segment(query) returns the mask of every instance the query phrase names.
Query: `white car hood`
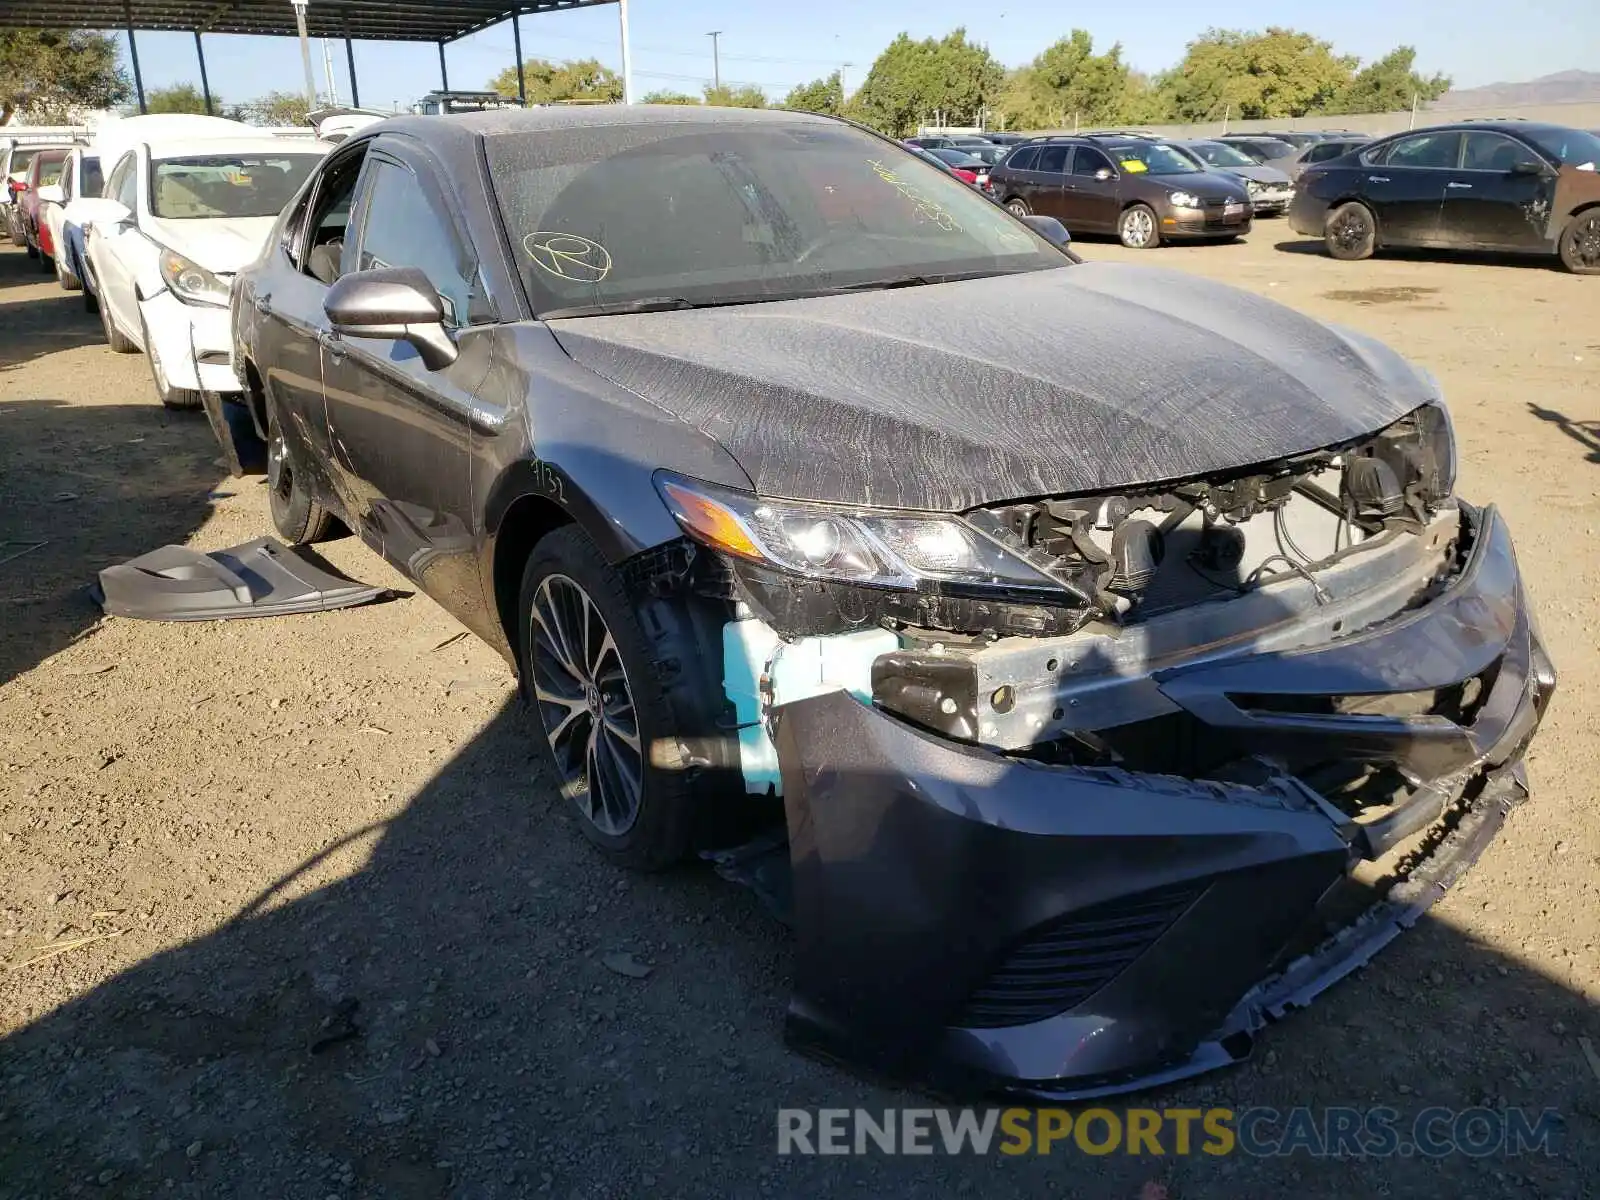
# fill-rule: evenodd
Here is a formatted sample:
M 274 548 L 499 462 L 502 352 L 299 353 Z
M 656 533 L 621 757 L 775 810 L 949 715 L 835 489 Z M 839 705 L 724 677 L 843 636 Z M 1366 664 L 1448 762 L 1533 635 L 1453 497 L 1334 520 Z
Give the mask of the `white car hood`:
M 183 255 L 214 274 L 234 274 L 257 257 L 276 219 L 272 216 L 243 218 L 179 219 L 149 218 L 141 222 L 142 228 L 152 240 Z

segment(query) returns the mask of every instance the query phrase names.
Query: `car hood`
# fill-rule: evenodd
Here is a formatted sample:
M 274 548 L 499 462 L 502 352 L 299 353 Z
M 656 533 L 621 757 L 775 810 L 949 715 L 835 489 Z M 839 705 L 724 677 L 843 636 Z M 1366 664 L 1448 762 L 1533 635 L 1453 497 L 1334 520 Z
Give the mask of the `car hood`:
M 204 219 L 198 218 L 173 219 L 151 218 L 142 220 L 141 226 L 157 243 L 176 251 L 213 273 L 232 275 L 257 257 L 277 217 L 264 217 Z
M 1377 430 L 1432 397 L 1433 385 L 1397 355 L 1370 339 L 1324 325 L 1263 298 L 1179 272 L 1114 264 L 1088 264 L 1025 274 L 903 289 L 720 308 L 557 320 L 549 326 L 572 359 L 681 418 L 725 446 L 761 493 L 782 497 L 948 512 L 1011 499 L 1129 487 L 1227 470 L 1321 448 Z
M 1264 165 L 1215 167 L 1212 170 L 1233 174 L 1241 178 L 1267 184 L 1285 184 L 1291 181 L 1286 172 L 1275 167 Z

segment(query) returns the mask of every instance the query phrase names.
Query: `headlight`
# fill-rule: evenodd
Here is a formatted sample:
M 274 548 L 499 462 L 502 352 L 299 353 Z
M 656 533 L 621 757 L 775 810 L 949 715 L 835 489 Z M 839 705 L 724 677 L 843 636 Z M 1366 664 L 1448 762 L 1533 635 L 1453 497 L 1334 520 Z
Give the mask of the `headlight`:
M 1255 180 L 1245 180 L 1247 191 L 1250 195 L 1256 195 L 1267 190 L 1265 185 L 1259 181 Z
M 228 304 L 230 287 L 229 283 L 175 251 L 163 248 L 159 258 L 160 272 L 167 285 L 178 298 L 186 303 L 224 307 Z
M 1064 587 L 958 517 L 830 506 L 757 497 L 659 471 L 655 485 L 676 520 L 691 538 L 723 554 L 806 577 L 912 592 L 928 581 L 1060 593 Z
M 1170 202 L 1177 208 L 1201 208 L 1201 201 L 1196 195 L 1183 191 L 1173 191 L 1170 195 Z

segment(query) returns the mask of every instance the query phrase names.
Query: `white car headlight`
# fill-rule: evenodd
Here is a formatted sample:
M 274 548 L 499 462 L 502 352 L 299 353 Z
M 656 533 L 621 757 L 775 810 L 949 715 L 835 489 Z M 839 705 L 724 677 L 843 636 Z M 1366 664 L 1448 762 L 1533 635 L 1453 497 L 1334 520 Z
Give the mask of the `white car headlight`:
M 1248 193 L 1252 195 L 1257 195 L 1267 190 L 1266 185 L 1259 181 L 1255 180 L 1247 180 L 1246 185 Z
M 1170 195 L 1170 201 L 1176 208 L 1199 208 L 1203 205 L 1198 197 L 1185 191 L 1173 191 Z
M 229 301 L 230 283 L 171 249 L 162 249 L 159 260 L 159 267 L 162 277 L 172 292 L 184 303 L 226 307 Z
M 916 590 L 930 581 L 984 588 L 1023 589 L 1061 594 L 1064 587 L 967 522 L 952 516 L 830 506 L 758 497 L 663 472 L 657 474 L 656 487 L 676 520 L 690 537 L 720 553 L 810 578 L 899 590 Z

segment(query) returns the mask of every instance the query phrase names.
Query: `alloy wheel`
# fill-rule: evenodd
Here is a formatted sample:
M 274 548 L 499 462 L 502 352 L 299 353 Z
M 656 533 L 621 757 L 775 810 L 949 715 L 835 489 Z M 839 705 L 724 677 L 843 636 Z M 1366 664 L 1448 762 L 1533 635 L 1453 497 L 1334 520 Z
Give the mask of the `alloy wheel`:
M 1583 268 L 1589 270 L 1600 269 L 1600 215 L 1591 215 L 1577 226 L 1572 237 L 1572 258 Z
M 1150 212 L 1136 208 L 1129 211 L 1123 222 L 1124 238 L 1130 246 L 1141 248 L 1148 245 L 1154 233 L 1154 222 Z
M 540 718 L 566 789 L 596 829 L 612 837 L 626 833 L 637 820 L 642 802 L 644 767 L 635 702 L 615 639 L 588 593 L 567 575 L 553 574 L 540 581 L 531 608 L 533 691 Z
M 1343 251 L 1353 251 L 1363 244 L 1369 234 L 1367 218 L 1353 205 L 1349 210 L 1337 216 L 1328 230 L 1329 238 Z

